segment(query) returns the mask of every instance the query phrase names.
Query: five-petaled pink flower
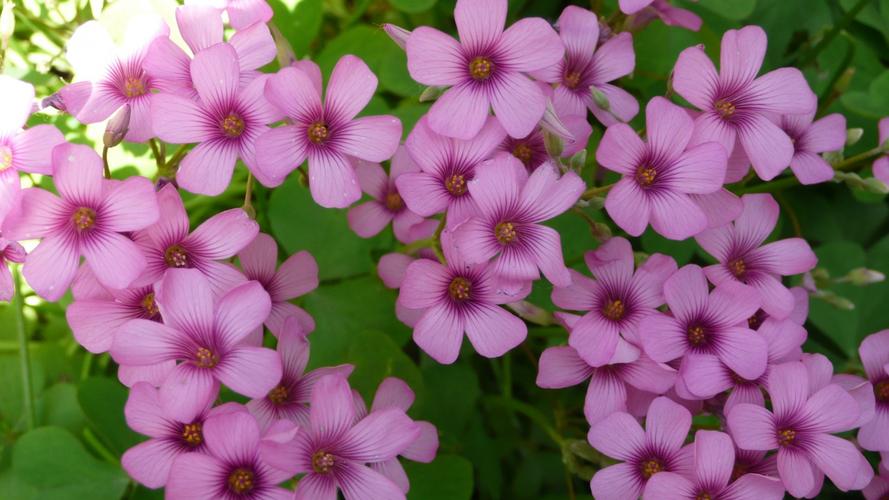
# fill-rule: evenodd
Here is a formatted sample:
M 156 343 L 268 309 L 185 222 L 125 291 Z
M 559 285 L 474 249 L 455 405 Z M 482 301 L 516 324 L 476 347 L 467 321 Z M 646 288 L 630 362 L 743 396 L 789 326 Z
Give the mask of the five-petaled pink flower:
M 358 162 L 356 169 L 358 181 L 363 191 L 372 197 L 371 200 L 350 209 L 348 213 L 349 227 L 363 238 L 369 238 L 376 235 L 392 221 L 394 234 L 399 241 L 406 244 L 421 238 L 429 236 L 436 228 L 438 221 L 425 219 L 409 209 L 398 191 L 396 180 L 404 174 L 420 172 L 420 168 L 411 158 L 405 147 L 399 147 L 391 161 L 389 176 L 378 163 Z
M 714 141 L 691 145 L 694 124 L 686 111 L 661 97 L 654 97 L 646 107 L 646 126 L 647 142 L 643 142 L 629 125 L 619 123 L 608 127 L 596 152 L 596 159 L 603 166 L 624 176 L 610 191 L 605 202 L 605 208 L 615 223 L 632 236 L 640 236 L 650 222 L 655 231 L 670 239 L 682 240 L 699 233 L 708 227 L 707 196 L 720 196 L 725 177 L 727 157 L 724 148 Z M 717 208 L 736 215 L 740 207 L 737 201 Z
M 492 157 L 506 134 L 494 118 L 489 118 L 477 135 L 468 141 L 454 139 L 436 133 L 428 126 L 428 117 L 422 117 L 406 140 L 406 149 L 423 172 L 410 172 L 402 174 L 396 181 L 399 193 L 410 210 L 424 217 L 428 217 L 446 211 L 448 227 L 453 227 L 469 218 L 477 209 L 468 186 L 477 174 L 482 162 Z
M 381 162 L 389 159 L 395 152 L 401 138 L 402 129 L 400 120 L 390 115 L 355 117 L 368 104 L 377 86 L 377 78 L 360 58 L 347 54 L 339 60 L 331 74 L 323 102 L 321 96 L 320 81 L 312 78 L 308 72 L 292 67 L 283 68 L 269 79 L 264 95 L 289 119 L 290 124 L 270 130 L 257 141 L 258 179 L 268 186 L 276 186 L 307 159 L 310 190 L 316 203 L 326 208 L 341 208 L 349 206 L 360 198 L 361 190 L 356 178 L 355 167 L 357 159 L 373 162 Z
M 834 169 L 819 153 L 842 150 L 846 141 L 846 119 L 842 114 L 834 113 L 823 117 L 813 122 L 814 111 L 806 114 L 796 115 L 782 115 L 780 124 L 781 128 L 791 138 L 794 148 L 794 153 L 790 163 L 791 170 L 803 185 L 825 182 L 831 180 L 834 175 Z
M 648 356 L 657 361 L 666 363 L 681 357 L 678 385 L 682 384 L 692 395 L 702 398 L 710 397 L 728 389 L 732 378 L 712 376 L 725 367 L 746 380 L 755 380 L 766 371 L 769 348 L 765 339 L 741 324 L 754 314 L 760 306 L 760 300 L 755 290 L 740 283 L 730 282 L 717 286 L 711 294 L 702 268 L 692 264 L 684 266 L 665 281 L 663 293 L 672 315 L 658 312 L 642 319 L 639 328 L 642 346 Z
M 105 28 L 96 21 L 90 21 L 80 26 L 68 42 L 67 56 L 73 67 L 78 81 L 62 88 L 60 93 L 65 111 L 76 117 L 82 123 L 95 123 L 105 120 L 124 105 L 130 105 L 130 116 L 126 140 L 133 142 L 143 142 L 155 136 L 150 109 L 158 94 L 152 92 L 158 88 L 142 67 L 149 46 L 155 38 L 168 36 L 169 30 L 163 20 L 155 16 L 143 16 L 131 20 L 127 30 L 127 37 L 122 46 L 118 49 Z
M 277 485 L 291 478 L 296 468 L 296 462 L 279 447 L 266 447 L 261 439 L 260 429 L 255 419 L 249 412 L 234 408 L 207 417 L 202 426 L 202 439 L 205 445 L 197 452 L 179 454 L 173 462 L 166 486 L 166 498 L 173 500 L 206 500 L 229 499 L 262 500 L 290 500 L 294 493 Z
M 693 469 L 693 450 L 692 446 L 682 447 L 691 425 L 691 415 L 688 410 L 666 397 L 658 397 L 651 402 L 647 413 L 644 432 L 637 419 L 627 413 L 617 411 L 591 427 L 588 436 L 589 443 L 600 452 L 622 462 L 597 471 L 590 483 L 593 497 L 603 500 L 622 500 L 639 497 L 649 479 L 661 472 L 674 472 L 688 476 Z
M 220 296 L 236 285 L 245 281 L 244 276 L 232 265 L 223 261 L 231 258 L 253 241 L 259 232 L 259 225 L 240 208 L 226 210 L 213 216 L 189 234 L 189 218 L 175 185 L 167 184 L 156 194 L 161 213 L 158 222 L 133 235 L 148 263 L 144 273 L 135 281 L 134 286 L 150 286 L 160 281 L 168 269 L 188 268 L 199 270 L 209 281 L 215 295 Z
M 541 164 L 530 176 L 520 161 L 511 155 L 501 154 L 481 166 L 478 174 L 469 184 L 468 188 L 478 208 L 477 212 L 464 223 L 455 228 L 455 244 L 464 261 L 471 264 L 488 262 L 493 256 L 491 271 L 505 282 L 519 283 L 539 279 L 541 272 L 554 286 L 569 286 L 571 277 L 564 263 L 559 232 L 541 223 L 561 214 L 574 205 L 586 186 L 576 173 L 569 171 L 560 177 L 557 167 L 550 163 Z
M 278 420 L 283 419 L 291 420 L 301 425 L 309 424 L 309 404 L 313 386 L 322 377 L 329 374 L 337 374 L 348 378 L 354 367 L 348 364 L 331 367 L 323 367 L 306 373 L 305 369 L 309 360 L 309 343 L 296 318 L 290 318 L 285 321 L 281 331 L 277 334 L 278 338 L 277 350 L 281 357 L 283 370 L 281 379 L 275 387 L 262 397 L 251 400 L 246 406 L 256 418 L 262 430 L 267 429 Z
M 694 448 L 694 474 L 686 476 L 673 472 L 665 472 L 652 476 L 644 489 L 644 499 L 651 500 L 673 499 L 680 500 L 755 498 L 761 500 L 781 500 L 784 495 L 784 487 L 779 479 L 754 473 L 743 474 L 740 478 L 733 480 L 733 473 L 735 450 L 731 437 L 723 432 L 700 430 L 695 433 Z
M 728 282 L 739 282 L 747 284 L 757 290 L 761 298 L 763 311 L 779 320 L 788 317 L 794 308 L 795 300 L 793 294 L 781 283 L 780 276 L 801 274 L 815 268 L 817 258 L 806 241 L 801 238 L 789 238 L 762 245 L 775 226 L 780 212 L 778 204 L 770 194 L 747 194 L 742 197 L 744 210 L 734 223 L 710 229 L 695 237 L 702 248 L 717 259 L 720 263 L 705 267 L 706 275 L 715 286 Z
M 0 107 L 4 111 L 0 115 L 0 226 L 8 214 L 17 206 L 21 189 L 18 171 L 48 175 L 52 174 L 52 161 L 51 154 L 54 147 L 64 142 L 64 138 L 60 131 L 51 125 L 39 125 L 22 130 L 32 111 L 34 104 L 34 89 L 32 85 L 4 75 L 0 75 Z
M 603 125 L 629 121 L 639 112 L 639 105 L 635 98 L 625 90 L 608 83 L 631 73 L 635 66 L 635 55 L 632 43 L 632 34 L 625 32 L 615 36 L 596 49 L 599 42 L 599 20 L 594 12 L 575 6 L 567 6 L 558 19 L 559 34 L 565 47 L 565 58 L 550 67 L 534 72 L 533 76 L 539 80 L 558 84 L 554 91 L 553 104 L 560 116 L 585 116 L 588 108 Z M 593 97 L 593 88 L 607 98 L 609 109 L 602 109 Z
M 123 234 L 142 229 L 154 223 L 158 218 L 157 198 L 149 179 L 135 176 L 122 182 L 103 179 L 103 162 L 94 151 L 86 146 L 65 143 L 55 147 L 52 154 L 55 185 L 61 197 L 39 188 L 31 188 L 22 192 L 20 210 L 15 211 L 4 221 L 4 238 L 17 241 L 42 238 L 41 242 L 28 256 L 23 268 L 23 275 L 34 290 L 47 300 L 56 301 L 65 293 L 76 273 L 83 255 L 100 283 L 108 288 L 121 289 L 128 287 L 146 267 L 146 261 L 138 246 Z
M 670 257 L 660 254 L 654 254 L 634 273 L 634 256 L 630 243 L 624 238 L 616 237 L 609 240 L 597 249 L 585 255 L 586 265 L 597 279 L 593 280 L 573 270 L 570 285 L 563 287 L 556 286 L 551 294 L 553 303 L 563 309 L 588 312 L 572 326 L 568 342 L 590 366 L 599 367 L 609 364 L 623 341 L 628 341 L 638 346 L 640 342 L 639 326 L 642 319 L 656 311 L 664 302 L 662 291 L 664 281 L 677 270 L 676 262 Z
M 400 288 L 398 303 L 409 309 L 421 309 L 425 310 L 414 328 L 413 337 L 418 346 L 436 361 L 445 364 L 451 364 L 457 359 L 465 332 L 476 351 L 488 358 L 498 357 L 520 344 L 527 337 L 527 327 L 523 321 L 498 305 L 517 301 L 530 292 L 530 286 L 518 291 L 501 289 L 499 280 L 488 262 L 468 265 L 457 250 L 449 232 L 445 230 L 442 234 L 442 244 L 447 265 L 427 259 L 418 259 L 409 265 Z
M 439 134 L 466 140 L 473 138 L 483 127 L 491 106 L 497 119 L 509 135 L 516 138 L 529 135 L 542 117 L 546 108 L 546 95 L 525 74 L 545 68 L 562 59 L 565 50 L 560 39 L 549 23 L 540 18 L 524 18 L 504 31 L 508 0 L 458 0 L 454 14 L 460 41 L 432 27 L 420 27 L 412 31 L 406 46 L 408 69 L 413 79 L 425 85 L 451 87 L 433 105 L 429 112 L 429 126 Z
M 816 383 L 810 377 L 805 366 L 799 362 L 791 362 L 771 367 L 767 388 L 771 398 L 773 411 L 754 404 L 742 404 L 735 406 L 727 416 L 730 431 L 737 445 L 742 449 L 763 451 L 777 449 L 778 472 L 789 494 L 797 497 L 814 496 L 820 488 L 822 472 L 840 489 L 846 492 L 861 483 L 868 484 L 873 474 L 873 470 L 852 442 L 831 434 L 847 431 L 854 427 L 859 417 L 860 409 L 854 398 L 837 384 L 828 384 L 813 394 L 810 387 Z
M 348 500 L 365 498 L 403 500 L 405 495 L 397 484 L 370 467 L 369 464 L 387 462 L 406 450 L 419 436 L 422 429 L 400 409 L 392 407 L 373 412 L 359 420 L 352 392 L 346 379 L 339 375 L 326 375 L 315 383 L 311 397 L 309 423 L 301 428 L 293 448 L 297 472 L 306 474 L 299 480 L 294 500 L 334 499 L 339 489 Z
M 281 356 L 271 349 L 247 345 L 242 341 L 263 323 L 271 308 L 270 298 L 258 282 L 248 282 L 236 287 L 217 300 L 207 280 L 199 271 L 191 269 L 178 269 L 167 272 L 158 289 L 157 302 L 164 324 L 142 319 L 131 320 L 118 329 L 110 351 L 116 362 L 125 365 L 148 365 L 170 360 L 181 361 L 160 386 L 160 400 L 165 412 L 173 418 L 187 420 L 216 398 L 221 382 L 234 391 L 253 398 L 263 397 L 278 384 L 282 374 Z
M 234 48 L 227 43 L 218 43 L 197 53 L 190 64 L 190 74 L 199 99 L 195 100 L 171 93 L 161 93 L 154 96 L 150 107 L 155 131 L 160 139 L 173 144 L 200 143 L 182 158 L 176 177 L 179 186 L 193 193 L 214 196 L 221 194 L 230 184 L 236 161 L 240 158 L 260 181 L 266 183 L 257 166 L 255 140 L 268 129 L 267 124 L 277 121 L 280 117 L 278 110 L 265 99 L 264 90 L 268 76 L 258 76 L 242 89 L 239 57 Z
M 766 51 L 767 39 L 765 32 L 759 26 L 748 26 L 738 30 L 726 31 L 722 39 L 719 74 L 701 46 L 687 48 L 680 54 L 673 72 L 673 89 L 702 112 L 695 120 L 693 143 L 717 140 L 730 156 L 736 148 L 742 148 L 759 177 L 770 181 L 790 164 L 794 151 L 793 140 L 772 121 L 775 115 L 811 113 L 815 109 L 817 100 L 801 72 L 795 68 L 780 68 L 757 78 Z
M 294 316 L 297 320 L 304 335 L 310 333 L 315 329 L 314 319 L 303 309 L 291 303 L 290 301 L 307 293 L 318 287 L 318 266 L 313 256 L 307 251 L 301 251 L 289 256 L 276 271 L 278 250 L 275 240 L 267 234 L 261 233 L 238 254 L 243 272 L 248 279 L 258 281 L 268 293 L 272 302 L 272 309 L 265 323 L 273 334 L 277 335 L 282 330 L 287 319 Z

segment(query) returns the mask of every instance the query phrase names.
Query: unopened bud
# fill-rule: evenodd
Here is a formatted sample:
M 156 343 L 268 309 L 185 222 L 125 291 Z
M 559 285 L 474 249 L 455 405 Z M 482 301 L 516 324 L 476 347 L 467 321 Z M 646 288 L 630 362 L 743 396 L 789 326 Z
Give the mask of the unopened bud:
M 103 143 L 106 148 L 111 148 L 116 146 L 122 142 L 129 129 L 131 113 L 130 104 L 126 104 L 116 111 L 107 122 L 105 131 L 103 137 Z
M 879 179 L 875 177 L 870 177 L 863 180 L 864 186 L 863 190 L 866 192 L 883 195 L 889 194 L 889 187 L 886 183 Z
M 587 155 L 587 151 L 584 149 L 582 149 L 569 158 L 569 167 L 576 172 L 581 172 L 586 163 Z
M 648 259 L 650 256 L 649 254 L 644 252 L 634 251 L 633 253 L 634 263 L 637 268 L 641 267 Z
M 540 125 L 543 130 L 551 133 L 559 137 L 568 143 L 574 143 L 575 139 L 573 135 L 564 124 L 556 112 L 552 101 L 548 98 L 544 114 L 540 122 Z
M 0 43 L 4 49 L 8 46 L 8 41 L 13 35 L 15 28 L 15 18 L 13 10 L 14 8 L 15 2 L 4 0 L 3 2 L 2 11 L 0 11 Z
M 586 200 L 588 205 L 591 209 L 596 210 L 601 210 L 604 206 L 605 202 L 605 198 L 600 196 L 594 196 Z
M 847 132 L 845 145 L 848 147 L 852 146 L 859 142 L 859 141 L 863 135 L 863 128 L 849 128 Z
M 552 313 L 529 302 L 525 301 L 518 301 L 516 302 L 508 303 L 507 306 L 522 318 L 529 322 L 539 325 L 546 326 L 553 324 L 553 318 Z
M 835 84 L 833 88 L 833 92 L 837 94 L 841 94 L 845 93 L 851 83 L 853 78 L 855 74 L 855 67 L 848 67 L 843 73 L 840 77 Z
M 598 463 L 602 458 L 600 454 L 590 446 L 586 440 L 576 439 L 578 440 L 571 440 L 568 446 L 570 451 L 575 455 L 589 462 Z
M 411 32 L 394 24 L 386 23 L 382 25 L 383 29 L 386 33 L 401 49 L 406 50 L 406 44 Z
M 821 155 L 825 161 L 832 165 L 835 165 L 839 163 L 844 160 L 844 155 L 842 150 L 838 151 L 826 152 Z
M 553 134 L 545 130 L 544 131 L 544 144 L 546 149 L 550 156 L 556 158 L 561 156 L 564 146 L 563 140 L 555 134 Z
M 612 234 L 611 230 L 609 226 L 600 222 L 596 222 L 591 225 L 591 230 L 592 236 L 598 240 L 598 241 L 603 242 L 611 238 Z
M 859 267 L 851 270 L 843 279 L 843 280 L 848 282 L 857 286 L 864 286 L 885 281 L 885 275 L 878 271 L 862 267 Z
M 823 300 L 837 309 L 850 311 L 855 309 L 855 304 L 850 300 L 844 297 L 838 295 L 830 291 L 820 291 L 814 296 Z
M 437 100 L 447 89 L 447 87 L 441 86 L 430 86 L 423 90 L 419 98 L 419 102 L 429 102 Z
M 596 106 L 605 111 L 610 111 L 610 103 L 606 95 L 594 86 L 590 86 L 590 90 L 594 103 L 595 101 Z

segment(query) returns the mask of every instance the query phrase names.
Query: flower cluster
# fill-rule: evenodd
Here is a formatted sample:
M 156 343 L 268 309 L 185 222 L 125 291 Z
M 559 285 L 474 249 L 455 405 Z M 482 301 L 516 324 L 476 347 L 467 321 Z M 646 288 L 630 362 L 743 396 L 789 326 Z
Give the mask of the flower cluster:
M 279 258 L 277 242 L 260 228 L 248 204 L 212 215 L 192 229 L 181 191 L 213 197 L 227 190 L 239 161 L 260 184 L 273 189 L 298 169 L 318 206 L 341 209 L 357 237 L 372 238 L 390 225 L 402 251 L 382 256 L 377 269 L 385 285 L 399 290 L 395 314 L 412 329 L 415 344 L 437 363 L 452 364 L 460 357 L 464 332 L 478 355 L 497 358 L 525 342 L 535 306 L 525 301 L 535 288 L 546 290 L 559 310 L 550 317 L 567 331 L 567 345 L 549 346 L 539 357 L 537 385 L 555 389 L 589 382 L 584 406 L 589 444 L 618 463 L 597 470 L 589 485 L 595 498 L 772 498 L 817 496 L 826 475 L 841 491 L 861 490 L 877 499 L 889 489 L 885 466 L 878 477 L 860 449 L 889 454 L 889 330 L 872 334 L 859 347 L 866 377 L 837 373 L 825 356 L 803 352 L 809 292 L 784 279 L 813 271 L 818 259 L 802 238 L 773 239 L 781 208 L 771 194 L 735 194 L 730 185 L 756 177 L 768 182 L 788 170 L 803 185 L 832 180 L 836 171 L 824 154 L 844 148 L 846 120 L 838 113 L 815 119 L 818 101 L 799 69 L 781 68 L 760 75 L 767 44 L 766 32 L 754 25 L 724 33 L 718 71 L 701 46 L 680 53 L 669 87 L 694 108 L 657 96 L 644 105 L 644 133 L 628 125 L 641 109 L 635 96 L 618 85 L 636 65 L 631 31 L 613 32 L 592 11 L 569 5 L 554 24 L 540 18 L 524 18 L 506 27 L 508 0 L 457 0 L 454 15 L 459 39 L 429 27 L 384 29 L 405 50 L 409 75 L 437 98 L 402 141 L 402 122 L 394 116 L 360 116 L 376 91 L 377 78 L 361 58 L 345 54 L 322 85 L 321 69 L 309 60 L 283 61 L 275 74 L 260 72 L 279 52 L 265 1 L 189 2 L 176 10 L 176 27 L 188 49 L 178 46 L 162 19 L 136 18 L 120 48 L 96 21 L 79 27 L 67 50 L 77 78 L 47 102 L 86 124 L 110 119 L 105 151 L 122 140 L 182 145 L 170 160 L 159 158 L 156 182 L 140 176 L 114 179 L 106 156 L 67 141 L 52 125 L 25 126 L 37 106 L 31 85 L 0 76 L 0 300 L 10 300 L 15 286 L 7 263 L 16 264 L 33 292 L 51 302 L 74 296 L 65 314 L 76 341 L 91 353 L 110 353 L 129 392 L 125 413 L 129 426 L 149 438 L 125 452 L 121 464 L 136 481 L 150 488 L 165 487 L 168 498 L 279 498 L 403 499 L 411 486 L 398 458 L 430 463 L 439 448 L 436 426 L 407 416 L 415 394 L 400 378 L 384 379 L 369 408 L 349 384 L 351 364 L 307 370 L 314 318 L 291 301 L 318 288 L 318 265 L 307 251 Z M 591 276 L 566 265 L 556 218 L 574 211 L 597 228 L 586 209 L 597 204 L 628 237 L 639 237 L 649 228 L 669 240 L 693 239 L 710 258 L 709 265 L 679 265 L 669 254 L 635 254 L 630 239 L 609 235 L 583 257 Z M 701 18 L 664 0 L 620 0 L 626 28 L 640 29 L 653 18 L 697 31 Z M 593 156 L 606 171 L 585 180 L 586 148 L 594 126 L 605 130 Z M 50 178 L 22 189 L 20 172 Z M 874 176 L 887 181 L 889 159 L 874 163 Z M 693 415 L 716 423 L 692 433 Z M 858 429 L 856 441 L 835 435 Z

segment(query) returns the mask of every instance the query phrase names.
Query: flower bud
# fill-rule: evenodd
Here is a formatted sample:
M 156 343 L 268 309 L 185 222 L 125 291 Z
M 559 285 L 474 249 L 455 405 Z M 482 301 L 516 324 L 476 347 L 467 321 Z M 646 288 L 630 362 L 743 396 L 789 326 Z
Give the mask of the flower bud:
M 572 156 L 569 160 L 569 167 L 576 172 L 581 172 L 586 163 L 587 152 L 584 148 Z
M 596 222 L 591 225 L 591 230 L 592 236 L 600 242 L 604 242 L 612 237 L 612 233 L 610 227 L 606 224 L 600 222 Z
M 879 179 L 875 177 L 872 177 L 864 179 L 864 186 L 863 190 L 866 192 L 883 195 L 889 194 L 889 186 L 885 183 Z
M 4 0 L 0 14 L 0 46 L 2 46 L 4 50 L 8 45 L 8 41 L 13 35 L 15 28 L 15 19 L 13 10 L 15 3 L 8 0 Z
M 586 201 L 589 207 L 594 210 L 600 210 L 604 207 L 605 201 L 605 197 L 599 196 L 594 196 Z
M 402 50 L 406 50 L 406 44 L 411 32 L 394 24 L 386 23 L 381 26 L 386 33 Z
M 548 131 L 544 130 L 544 144 L 546 149 L 550 156 L 555 158 L 559 157 L 564 149 L 564 145 L 562 140 L 559 136 Z
M 601 109 L 605 111 L 610 111 L 610 103 L 606 95 L 599 90 L 594 86 L 590 86 L 590 91 L 592 95 L 594 101 L 597 106 Z
M 130 105 L 126 104 L 116 111 L 108 121 L 106 127 L 103 137 L 103 143 L 106 148 L 111 148 L 116 146 L 122 142 L 128 131 L 131 113 Z
M 842 280 L 853 284 L 857 286 L 864 286 L 885 281 L 885 275 L 878 271 L 862 267 L 859 267 L 851 270 Z
M 430 86 L 423 90 L 419 98 L 419 102 L 429 102 L 437 100 L 447 89 L 447 87 L 441 86 Z
M 540 122 L 540 126 L 545 132 L 549 132 L 559 137 L 569 143 L 574 143 L 575 139 L 572 133 L 567 128 L 559 117 L 555 110 L 551 100 L 548 98 L 544 114 Z
M 844 297 L 838 295 L 830 291 L 820 291 L 815 296 L 823 300 L 837 309 L 850 311 L 855 309 L 855 304 L 850 300 Z
M 847 130 L 847 136 L 845 144 L 847 147 L 855 145 L 861 138 L 863 134 L 863 128 L 851 128 Z
M 830 164 L 835 165 L 839 163 L 844 160 L 844 155 L 842 150 L 838 151 L 826 152 L 822 154 L 822 158 Z

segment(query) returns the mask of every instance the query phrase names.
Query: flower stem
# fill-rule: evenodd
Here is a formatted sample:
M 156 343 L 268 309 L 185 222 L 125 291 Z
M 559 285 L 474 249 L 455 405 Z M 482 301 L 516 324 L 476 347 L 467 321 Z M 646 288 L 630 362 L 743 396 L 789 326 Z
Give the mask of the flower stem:
M 248 172 L 248 177 L 246 183 L 244 202 L 242 208 L 252 219 L 256 219 L 256 213 L 255 209 L 252 204 L 252 197 L 254 185 L 254 178 L 252 172 Z
M 36 427 L 36 416 L 34 400 L 27 333 L 25 328 L 24 313 L 24 298 L 22 294 L 20 266 L 13 266 L 14 282 L 14 310 L 16 327 L 19 346 L 20 362 L 23 396 L 24 415 L 26 423 L 26 428 L 30 430 Z
M 541 428 L 557 445 L 561 450 L 565 444 L 564 439 L 547 420 L 545 416 L 536 408 L 524 402 L 497 396 L 491 396 L 486 399 L 492 404 L 502 406 L 512 410 L 525 416 Z
M 108 158 L 108 153 L 109 149 L 107 146 L 103 146 L 102 157 L 104 169 L 104 175 L 106 179 L 111 179 L 111 172 L 109 163 Z
M 581 195 L 581 199 L 585 200 L 589 200 L 598 195 L 604 194 L 614 187 L 616 183 L 613 183 L 602 186 L 589 188 Z

